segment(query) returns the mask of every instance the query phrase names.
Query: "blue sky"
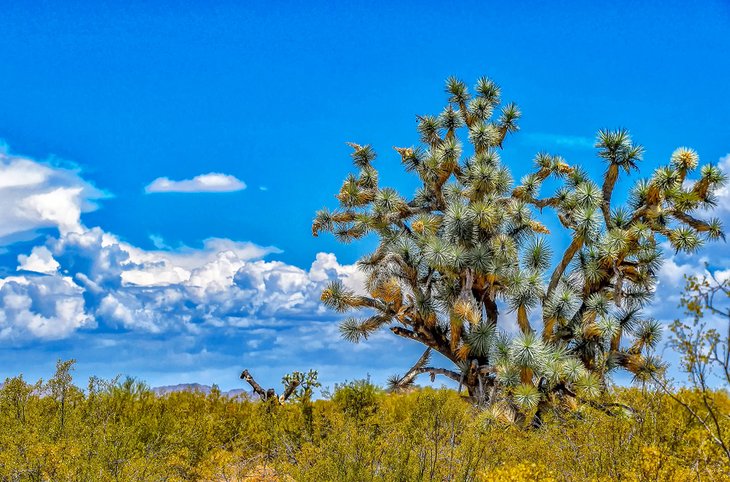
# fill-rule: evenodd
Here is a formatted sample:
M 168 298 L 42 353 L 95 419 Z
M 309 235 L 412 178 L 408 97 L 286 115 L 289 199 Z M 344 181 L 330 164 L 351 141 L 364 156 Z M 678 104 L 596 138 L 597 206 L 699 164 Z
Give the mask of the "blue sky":
M 191 381 L 235 387 L 240 368 L 249 367 L 270 385 L 287 371 L 317 367 L 327 383 L 371 373 L 376 382 L 407 368 L 419 349 L 384 336 L 354 348 L 337 339 L 336 316 L 322 310 L 316 299 L 322 284 L 333 275 L 357 281 L 351 263 L 374 246 L 372 240 L 343 247 L 329 237 L 311 238 L 310 223 L 315 210 L 335 203 L 332 196 L 350 167 L 346 141 L 373 144 L 381 155 L 378 165 L 386 182 L 410 192 L 415 185 L 402 175 L 392 145 L 416 144 L 415 114 L 436 113 L 444 106 L 443 79 L 454 74 L 470 83 L 484 73 L 502 85 L 505 100 L 514 100 L 524 112 L 520 132 L 511 139 L 503 157 L 518 176 L 527 170 L 536 151 L 549 150 L 600 175 L 602 167 L 590 144 L 599 128 L 627 127 L 647 151 L 642 169 L 646 174 L 669 158 L 676 146 L 695 147 L 704 162 L 720 163 L 730 152 L 730 60 L 730 5 L 719 0 L 686 7 L 686 2 L 614 2 L 608 4 L 559 2 L 406 3 L 349 3 L 137 2 L 3 2 L 0 50 L 0 137 L 4 142 L 0 203 L 5 207 L 0 230 L 0 378 L 23 371 L 29 379 L 48 375 L 57 357 L 78 359 L 78 376 L 130 373 L 155 385 Z M 721 265 L 728 255 L 724 243 L 689 258 L 671 258 L 664 268 L 656 317 L 670 319 L 681 274 L 699 271 L 705 258 Z

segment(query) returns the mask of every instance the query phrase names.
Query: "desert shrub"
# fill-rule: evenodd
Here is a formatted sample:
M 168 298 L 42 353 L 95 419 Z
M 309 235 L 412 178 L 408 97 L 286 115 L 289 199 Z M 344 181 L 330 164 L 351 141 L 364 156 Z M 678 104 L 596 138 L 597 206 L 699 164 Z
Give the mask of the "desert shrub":
M 380 390 L 367 379 L 362 379 L 336 386 L 332 401 L 338 405 L 345 414 L 352 417 L 357 420 L 361 421 L 375 414 L 378 407 L 378 397 Z
M 634 480 L 639 481 L 730 480 L 721 447 L 711 441 L 701 424 L 666 394 L 646 387 L 615 389 L 610 396 L 636 411 L 618 410 L 611 415 L 587 405 L 577 411 L 553 412 L 539 429 L 525 430 L 508 423 L 495 411 L 478 409 L 453 390 L 424 388 L 390 395 L 363 381 L 340 385 L 330 400 L 313 400 L 309 422 L 298 401 L 282 404 L 222 396 L 218 390 L 208 394 L 186 392 L 157 396 L 140 382 L 92 380 L 84 391 L 69 384 L 64 409 L 64 429 L 61 433 L 58 400 L 48 396 L 41 383 L 31 384 L 19 377 L 6 380 L 0 391 L 0 481 L 166 481 L 189 480 L 212 481 L 276 480 L 318 481 L 507 480 Z M 698 410 L 703 403 L 703 394 L 695 389 L 674 393 Z M 711 392 L 717 406 L 726 411 L 730 404 L 727 392 Z M 723 418 L 721 430 L 730 431 L 730 420 Z

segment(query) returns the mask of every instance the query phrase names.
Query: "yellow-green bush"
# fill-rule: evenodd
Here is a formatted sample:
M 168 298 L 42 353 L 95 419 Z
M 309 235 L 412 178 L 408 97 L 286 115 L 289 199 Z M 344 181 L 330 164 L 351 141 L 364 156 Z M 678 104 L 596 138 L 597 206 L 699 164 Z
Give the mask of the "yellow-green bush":
M 279 404 L 227 398 L 215 391 L 209 395 L 183 392 L 158 397 L 140 384 L 131 381 L 107 384 L 94 380 L 84 392 L 69 385 L 63 405 L 40 384 L 30 385 L 19 378 L 7 380 L 0 392 L 0 480 L 114 481 L 253 480 L 348 481 L 474 480 L 479 481 L 562 480 L 622 480 L 641 481 L 730 480 L 725 458 L 697 421 L 667 396 L 640 389 L 621 389 L 613 396 L 637 410 L 637 414 L 610 415 L 590 407 L 578 413 L 553 414 L 539 430 L 524 430 L 506 423 L 490 411 L 476 409 L 451 390 L 422 389 L 402 394 L 386 394 L 360 383 L 344 385 L 330 400 L 314 400 L 309 423 L 301 403 Z M 685 391 L 679 394 L 696 409 L 702 410 L 699 394 Z M 726 392 L 713 393 L 721 407 L 730 407 Z M 725 433 L 730 432 L 730 419 L 721 419 Z

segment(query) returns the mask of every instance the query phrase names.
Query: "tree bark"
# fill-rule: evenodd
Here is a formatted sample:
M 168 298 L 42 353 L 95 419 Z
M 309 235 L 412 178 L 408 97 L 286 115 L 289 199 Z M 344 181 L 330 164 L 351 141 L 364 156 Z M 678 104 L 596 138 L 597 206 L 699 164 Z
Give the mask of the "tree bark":
M 560 262 L 553 273 L 546 293 L 546 300 L 550 296 L 557 286 L 565 270 L 570 263 L 577 252 L 579 251 L 583 244 L 583 238 L 576 235 L 566 250 Z
M 603 199 L 601 207 L 607 229 L 613 228 L 613 224 L 611 221 L 610 214 L 611 199 L 615 184 L 618 178 L 619 170 L 618 165 L 611 163 L 605 176 L 602 192 L 603 196 Z
M 523 334 L 527 334 L 533 331 L 530 325 L 527 313 L 527 309 L 524 305 L 520 305 L 517 310 L 517 319 L 518 325 Z
M 252 388 L 255 393 L 260 396 L 261 399 L 265 401 L 268 399 L 268 395 L 267 391 L 263 389 L 263 387 L 256 382 L 247 369 L 246 369 L 241 373 L 240 378 L 246 381 Z

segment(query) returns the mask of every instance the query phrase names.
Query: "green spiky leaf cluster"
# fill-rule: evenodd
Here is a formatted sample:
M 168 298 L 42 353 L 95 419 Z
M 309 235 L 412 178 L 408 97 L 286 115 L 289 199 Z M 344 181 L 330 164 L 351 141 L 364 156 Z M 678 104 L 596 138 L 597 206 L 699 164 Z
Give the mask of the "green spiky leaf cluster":
M 356 172 L 347 176 L 337 196 L 339 208 L 319 210 L 312 225 L 313 235 L 328 231 L 345 243 L 373 234 L 380 240 L 377 249 L 357 263 L 367 276 L 365 293 L 354 293 L 336 281 L 323 291 L 322 302 L 337 311 L 366 310 L 363 319 L 347 318 L 340 328 L 345 339 L 359 341 L 387 325 L 395 334 L 423 344 L 452 361 L 456 369 L 437 371 L 465 385 L 471 395 L 484 401 L 498 396 L 527 411 L 559 397 L 596 398 L 611 371 L 624 368 L 640 378 L 662 366 L 649 355 L 661 336 L 661 327 L 641 314 L 642 307 L 651 299 L 662 257 L 659 245 L 666 240 L 677 251 L 693 252 L 707 241 L 724 236 L 718 220 L 702 220 L 697 215 L 716 204 L 716 192 L 727 181 L 717 166 L 700 167 L 697 152 L 687 148 L 676 149 L 667 166 L 658 169 L 647 179 L 636 180 L 626 205 L 615 206 L 611 199 L 620 178 L 638 170 L 644 151 L 624 129 L 599 131 L 595 147 L 607 170 L 600 181 L 592 180 L 584 170 L 551 153 L 536 154 L 533 171 L 516 183 L 500 153 L 509 134 L 518 132 L 519 109 L 512 103 L 501 105 L 501 89 L 490 79 L 480 78 L 471 93 L 464 82 L 451 77 L 446 83 L 448 102 L 441 114 L 417 116 L 420 146 L 395 147 L 405 170 L 418 178 L 420 186 L 410 198 L 380 184 L 373 146 L 349 143 Z M 568 246 L 560 250 L 551 242 L 548 224 L 567 232 Z M 520 335 L 509 338 L 499 334 L 497 327 Z M 551 194 L 540 194 L 543 184 L 552 188 Z M 423 374 L 429 367 L 413 367 Z

